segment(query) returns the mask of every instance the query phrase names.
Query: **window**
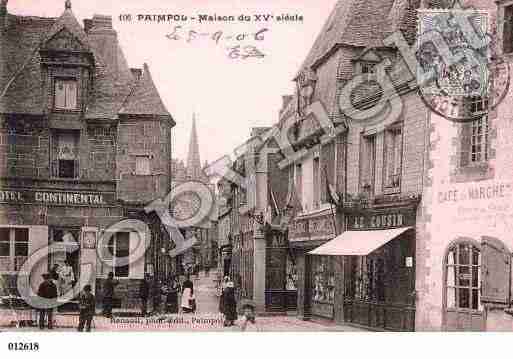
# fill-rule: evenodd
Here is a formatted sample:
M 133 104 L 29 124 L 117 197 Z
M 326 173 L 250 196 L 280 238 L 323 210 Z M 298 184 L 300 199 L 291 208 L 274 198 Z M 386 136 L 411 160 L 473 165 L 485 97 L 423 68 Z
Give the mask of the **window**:
M 362 137 L 361 170 L 361 174 L 360 172 L 361 179 L 360 183 L 361 191 L 368 194 L 372 194 L 374 189 L 373 182 L 374 184 L 375 158 L 376 158 L 375 154 L 376 150 L 375 145 L 375 135 L 371 135 Z
M 0 272 L 18 271 L 28 257 L 29 245 L 29 233 L 27 228 L 0 228 Z
M 130 252 L 130 232 L 115 232 L 106 243 L 106 245 L 103 249 L 102 262 L 108 265 L 103 268 L 103 274 L 107 275 L 109 271 L 113 272 L 115 277 L 119 277 L 124 278 L 129 276 L 129 267 L 128 263 L 121 266 L 119 262 L 120 258 L 128 257 Z
M 385 188 L 396 188 L 400 186 L 402 153 L 402 132 L 400 126 L 396 126 L 385 131 L 385 156 L 384 154 L 385 164 L 384 168 L 385 172 L 384 179 Z
M 488 116 L 484 116 L 479 119 L 472 121 L 471 126 L 472 126 L 471 147 L 471 157 L 470 159 L 472 163 L 483 162 L 488 161 Z
M 149 175 L 151 174 L 150 167 L 150 156 L 145 155 L 143 156 L 136 156 L 136 169 L 135 171 L 136 175 Z
M 503 52 L 506 54 L 513 52 L 513 5 L 510 5 L 504 8 L 504 15 L 503 38 Z
M 329 304 L 333 305 L 334 303 L 335 282 L 334 267 L 334 258 L 329 256 L 311 256 L 312 266 L 312 301 L 315 303 Z
M 363 62 L 362 62 L 360 66 L 361 66 L 361 73 L 364 74 L 375 74 L 376 63 L 375 65 L 375 63 Z
M 488 112 L 488 99 L 487 97 L 475 96 L 471 96 L 468 101 L 470 114 L 473 116 L 477 116 Z
M 54 106 L 56 109 L 67 110 L 73 110 L 77 109 L 77 93 L 78 88 L 76 80 L 66 79 L 55 79 L 54 100 Z
M 319 157 L 315 157 L 313 161 L 313 207 L 317 209 L 320 205 L 320 184 L 319 186 L 320 178 L 320 162 Z
M 79 175 L 78 147 L 80 135 L 80 131 L 72 130 L 63 130 L 54 132 L 54 140 L 52 145 L 53 173 L 54 177 L 63 178 L 77 178 Z
M 445 282 L 446 290 L 446 304 L 447 308 L 452 308 L 474 310 L 482 310 L 480 297 L 481 279 L 481 256 L 479 248 L 469 243 L 457 243 L 449 249 L 446 259 L 446 278 Z

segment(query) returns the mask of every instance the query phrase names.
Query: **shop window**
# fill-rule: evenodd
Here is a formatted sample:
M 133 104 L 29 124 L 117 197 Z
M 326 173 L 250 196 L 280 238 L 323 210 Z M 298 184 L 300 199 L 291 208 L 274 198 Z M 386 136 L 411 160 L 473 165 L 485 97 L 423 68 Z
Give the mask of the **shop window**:
M 60 178 L 77 178 L 79 175 L 79 158 L 78 149 L 79 145 L 80 131 L 70 130 L 62 130 L 53 132 L 52 157 L 53 176 Z
M 446 307 L 450 308 L 472 310 L 482 310 L 481 297 L 481 254 L 479 248 L 469 243 L 464 242 L 453 245 L 449 250 L 446 259 L 446 278 L 445 282 L 446 296 Z
M 320 161 L 319 157 L 315 157 L 313 161 L 313 205 L 314 209 L 318 209 L 320 205 L 320 173 Z
M 333 305 L 334 303 L 335 284 L 334 263 L 333 258 L 328 256 L 312 256 L 312 303 L 327 304 Z
M 150 163 L 150 156 L 146 155 L 142 155 L 144 156 L 136 156 L 136 167 L 135 171 L 136 175 L 149 175 L 151 174 Z
M 0 228 L 0 272 L 7 272 L 18 271 L 28 257 L 29 245 L 29 232 L 27 228 Z
M 503 35 L 503 51 L 506 55 L 513 52 L 513 5 L 509 5 L 504 8 L 504 12 Z
M 370 196 L 374 190 L 373 182 L 374 184 L 375 164 L 376 156 L 375 135 L 371 135 L 367 136 L 362 136 L 362 145 L 360 167 L 360 191 Z
M 78 101 L 77 100 L 78 90 L 77 81 L 72 79 L 55 79 L 54 98 L 54 105 L 55 109 L 62 110 L 76 110 Z
M 383 181 L 384 181 L 385 188 L 397 188 L 400 186 L 401 174 L 402 150 L 402 131 L 399 126 L 395 126 L 385 131 L 385 151 L 384 158 L 385 162 L 384 169 L 385 172 Z

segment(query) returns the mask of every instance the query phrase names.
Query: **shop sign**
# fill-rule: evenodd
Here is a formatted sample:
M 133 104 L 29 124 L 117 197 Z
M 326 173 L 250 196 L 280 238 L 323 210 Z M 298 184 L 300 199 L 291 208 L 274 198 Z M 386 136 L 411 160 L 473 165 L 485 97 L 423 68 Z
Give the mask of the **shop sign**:
M 61 205 L 66 206 L 100 206 L 110 204 L 115 202 L 115 193 L 85 192 L 73 192 L 49 191 L 27 190 L 0 190 L 0 203 L 29 204 Z
M 85 233 L 84 231 L 82 242 L 82 248 L 85 249 L 96 249 L 96 232 L 90 231 L 86 231 Z
M 411 226 L 415 226 L 415 214 L 414 210 L 387 210 L 389 211 L 364 213 L 356 215 L 347 215 L 346 218 L 347 230 L 375 230 L 397 228 Z
M 325 236 L 335 235 L 334 225 L 334 221 L 333 216 L 330 214 L 318 217 L 296 220 L 292 222 L 289 226 L 289 235 L 292 240 L 296 238 L 317 238 Z

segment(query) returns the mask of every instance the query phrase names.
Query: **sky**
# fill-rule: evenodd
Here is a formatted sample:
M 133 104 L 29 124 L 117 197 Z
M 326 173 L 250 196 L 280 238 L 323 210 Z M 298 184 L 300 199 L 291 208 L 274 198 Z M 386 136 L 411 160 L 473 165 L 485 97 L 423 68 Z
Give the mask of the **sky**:
M 283 95 L 292 94 L 294 90 L 293 78 L 305 58 L 322 26 L 337 0 L 195 0 L 176 0 L 172 1 L 154 0 L 72 0 L 72 11 L 80 23 L 96 14 L 112 16 L 114 29 L 118 32 L 118 40 L 130 67 L 142 67 L 143 63 L 147 63 L 164 103 L 176 122 L 173 137 L 173 157 L 185 160 L 187 155 L 193 112 L 196 116 L 201 161 L 214 161 L 225 155 L 231 155 L 234 149 L 248 139 L 252 127 L 271 126 L 277 122 Z M 65 0 L 9 0 L 8 11 L 13 14 L 52 17 L 59 17 L 64 10 Z M 188 16 L 188 21 L 157 22 L 153 21 L 138 21 L 138 15 L 152 15 L 175 14 Z M 199 15 L 215 15 L 222 16 L 234 16 L 236 21 L 199 21 Z M 303 21 L 277 21 L 277 17 L 283 14 L 303 16 Z M 274 14 L 274 19 L 265 20 L 263 15 L 258 22 L 254 15 Z M 254 34 L 265 29 L 262 40 L 254 40 Z M 250 16 L 252 21 L 238 21 L 240 15 Z M 254 56 L 242 59 L 244 54 L 264 54 L 262 58 Z M 192 32 L 210 35 L 196 35 L 187 42 L 187 36 Z M 131 15 L 131 21 L 121 21 L 120 15 Z M 244 52 L 230 51 L 235 45 L 240 45 Z M 240 34 L 248 34 L 242 41 L 234 38 Z M 246 50 L 247 46 L 254 46 L 258 52 Z M 211 37 L 219 39 L 217 43 Z

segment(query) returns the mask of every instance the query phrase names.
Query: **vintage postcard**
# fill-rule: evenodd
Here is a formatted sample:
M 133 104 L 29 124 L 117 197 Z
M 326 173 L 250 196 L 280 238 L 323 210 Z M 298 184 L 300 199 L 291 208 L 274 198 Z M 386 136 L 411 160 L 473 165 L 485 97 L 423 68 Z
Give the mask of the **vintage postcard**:
M 170 1 L 0 0 L 0 333 L 95 332 L 333 332 L 339 333 L 453 331 L 513 331 L 512 281 L 513 221 L 513 156 L 510 63 L 513 58 L 513 1 L 374 0 Z M 38 351 L 38 342 L 9 342 L 8 351 Z

